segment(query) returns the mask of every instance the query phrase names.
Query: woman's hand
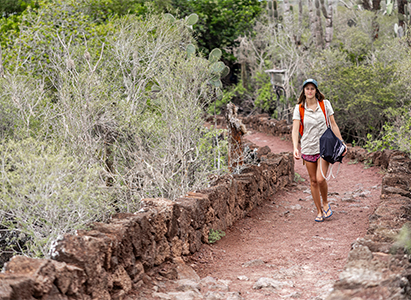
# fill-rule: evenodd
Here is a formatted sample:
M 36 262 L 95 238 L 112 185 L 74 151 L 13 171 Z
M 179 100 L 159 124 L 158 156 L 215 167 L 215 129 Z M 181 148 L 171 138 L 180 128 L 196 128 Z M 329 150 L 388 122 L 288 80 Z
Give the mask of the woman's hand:
M 294 153 L 294 157 L 297 161 L 298 160 L 301 158 L 300 152 L 298 148 L 295 148 L 294 151 L 293 155 Z
M 298 160 L 299 159 L 301 158 L 299 147 L 299 134 L 300 120 L 296 119 L 294 119 L 293 122 L 292 133 L 293 151 L 294 158 Z
M 345 150 L 342 155 L 343 157 L 347 154 L 348 150 L 348 148 L 346 144 L 344 143 L 342 144 L 345 146 Z

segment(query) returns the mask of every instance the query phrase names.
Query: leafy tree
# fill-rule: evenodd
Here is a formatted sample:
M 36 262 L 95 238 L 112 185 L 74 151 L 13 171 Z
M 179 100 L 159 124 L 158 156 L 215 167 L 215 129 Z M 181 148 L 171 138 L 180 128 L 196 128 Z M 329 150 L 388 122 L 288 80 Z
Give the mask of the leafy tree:
M 0 0 L 0 17 L 7 17 L 11 15 L 17 15 L 22 13 L 29 5 L 33 7 L 39 6 L 38 5 L 38 1 L 32 1 L 12 0 Z
M 321 83 L 321 88 L 327 97 L 332 100 L 333 107 L 336 112 L 337 121 L 341 130 L 348 141 L 356 140 L 363 144 L 366 140 L 367 134 L 371 134 L 376 137 L 387 119 L 383 112 L 388 108 L 397 105 L 396 92 L 396 85 L 395 66 L 389 65 L 377 64 L 373 66 L 357 66 L 330 68 L 322 70 Z
M 171 0 L 171 5 L 180 12 L 182 16 L 188 15 L 192 13 L 198 14 L 199 18 L 199 22 L 194 28 L 199 47 L 207 55 L 213 48 L 221 48 L 223 49 L 233 47 L 236 43 L 236 39 L 241 35 L 243 35 L 250 31 L 257 17 L 259 16 L 263 9 L 261 2 L 257 0 L 222 0 L 218 1 L 200 0 L 195 1 L 185 0 Z M 227 54 L 225 56 L 226 59 L 234 60 L 234 57 Z

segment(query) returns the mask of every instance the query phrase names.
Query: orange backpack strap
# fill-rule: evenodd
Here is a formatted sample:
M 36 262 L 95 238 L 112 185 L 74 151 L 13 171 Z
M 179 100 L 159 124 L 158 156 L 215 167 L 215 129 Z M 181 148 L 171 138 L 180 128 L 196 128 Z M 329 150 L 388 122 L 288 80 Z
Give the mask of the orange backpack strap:
M 301 137 L 303 134 L 304 125 L 303 124 L 305 109 L 303 105 L 303 104 L 302 102 L 299 106 L 300 120 L 300 124 L 299 131 Z
M 302 102 L 299 106 L 300 120 L 300 125 L 299 132 L 302 137 L 303 134 L 304 126 L 303 124 L 305 109 L 303 105 L 303 103 Z M 321 109 L 322 110 L 325 117 L 327 128 L 329 125 L 329 124 L 326 112 L 324 101 L 318 101 Z
M 326 122 L 327 128 L 329 125 L 329 124 L 326 112 L 324 100 L 322 101 L 318 101 L 321 108 L 324 114 Z

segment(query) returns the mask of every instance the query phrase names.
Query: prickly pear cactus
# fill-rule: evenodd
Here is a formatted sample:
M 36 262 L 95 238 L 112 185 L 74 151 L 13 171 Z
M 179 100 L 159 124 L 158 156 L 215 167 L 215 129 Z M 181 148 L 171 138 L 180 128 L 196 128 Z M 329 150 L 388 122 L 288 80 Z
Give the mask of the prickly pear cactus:
M 222 87 L 221 77 L 222 78 L 226 77 L 229 74 L 230 70 L 228 66 L 226 66 L 223 62 L 219 61 L 222 55 L 222 51 L 220 49 L 216 48 L 211 51 L 209 55 L 210 69 L 212 73 L 214 76 L 210 79 L 209 83 L 215 87 L 220 88 Z
M 194 13 L 190 15 L 185 18 L 186 24 L 186 25 L 189 29 L 193 30 L 193 25 L 197 23 L 199 19 L 198 15 Z
M 188 58 L 192 57 L 195 53 L 196 50 L 194 45 L 193 44 L 189 44 L 189 46 L 188 44 L 186 48 L 187 56 Z
M 230 68 L 220 61 L 222 55 L 222 51 L 217 48 L 211 51 L 208 58 L 210 65 L 209 67 L 212 74 L 212 78 L 208 81 L 211 85 L 217 88 L 222 88 L 222 84 L 221 79 L 227 76 L 230 72 Z M 188 28 L 192 30 L 194 25 L 198 22 L 199 18 L 197 14 L 194 13 L 184 18 L 183 22 Z M 188 44 L 185 48 L 187 55 L 188 60 L 196 54 L 196 49 L 193 44 Z M 173 15 L 166 13 L 163 17 L 170 22 L 173 23 L 177 21 Z M 159 92 L 160 88 L 154 84 L 151 89 L 152 92 Z
M 164 13 L 164 18 L 170 22 L 170 23 L 174 23 L 176 21 L 175 17 L 171 14 L 170 13 L 166 13 L 165 15 Z

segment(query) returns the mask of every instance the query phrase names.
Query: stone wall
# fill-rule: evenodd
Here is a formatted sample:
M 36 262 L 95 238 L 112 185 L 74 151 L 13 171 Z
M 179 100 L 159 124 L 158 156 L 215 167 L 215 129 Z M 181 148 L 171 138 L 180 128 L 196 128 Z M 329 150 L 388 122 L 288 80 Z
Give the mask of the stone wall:
M 244 125 L 249 129 L 264 133 L 269 134 L 276 136 L 285 136 L 290 137 L 291 135 L 292 125 L 288 125 L 285 120 L 280 121 L 270 118 L 268 114 L 262 114 L 258 115 L 254 115 L 246 117 L 239 117 Z M 210 124 L 216 124 L 219 126 L 226 126 L 226 122 L 224 116 L 211 116 L 206 119 Z
M 366 236 L 355 241 L 352 245 L 344 271 L 340 274 L 340 278 L 334 285 L 334 290 L 326 300 L 373 299 L 392 299 L 399 300 L 411 299 L 411 272 L 410 255 L 405 254 L 403 248 L 395 246 L 397 234 L 405 223 L 411 224 L 411 159 L 401 152 L 393 151 L 386 151 L 370 153 L 358 147 L 350 148 L 348 157 L 358 161 L 366 161 L 375 165 L 384 167 L 385 173 L 382 182 L 381 202 L 369 219 L 370 223 Z
M 257 157 L 259 165 L 251 165 L 244 167 L 240 174 L 227 175 L 216 179 L 210 187 L 201 191 L 191 192 L 175 201 L 164 199 L 143 199 L 142 208 L 138 213 L 114 215 L 109 223 L 93 223 L 90 230 L 78 232 L 74 235 L 66 235 L 52 245 L 51 259 L 35 259 L 19 256 L 13 257 L 7 265 L 4 272 L 0 274 L 0 300 L 25 299 L 123 299 L 128 292 L 141 286 L 146 273 L 153 268 L 167 261 L 196 252 L 203 243 L 207 243 L 210 229 L 224 230 L 238 220 L 244 217 L 254 208 L 263 202 L 273 198 L 278 190 L 293 182 L 294 176 L 294 160 L 290 153 L 272 154 L 267 146 L 261 149 L 249 142 L 249 149 L 257 149 Z

